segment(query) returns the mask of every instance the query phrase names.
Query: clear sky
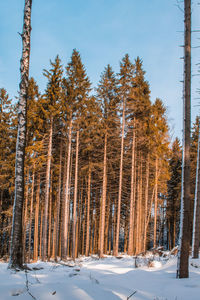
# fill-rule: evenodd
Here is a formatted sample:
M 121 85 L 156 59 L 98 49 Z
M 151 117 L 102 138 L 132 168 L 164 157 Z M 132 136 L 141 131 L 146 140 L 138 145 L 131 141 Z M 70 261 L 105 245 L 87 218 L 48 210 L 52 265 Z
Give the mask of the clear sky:
M 123 56 L 128 53 L 132 61 L 138 56 L 142 58 L 146 77 L 150 84 L 152 102 L 157 97 L 161 98 L 167 107 L 169 121 L 173 137 L 178 135 L 181 139 L 182 119 L 182 86 L 181 81 L 183 77 L 183 61 L 179 58 L 183 56 L 183 32 L 183 13 L 176 5 L 178 0 L 47 0 L 33 0 L 32 15 L 31 54 L 30 76 L 34 77 L 42 92 L 45 88 L 46 80 L 42 74 L 44 68 L 49 69 L 49 59 L 53 60 L 58 53 L 64 66 L 69 60 L 73 49 L 76 48 L 80 53 L 88 75 L 95 87 L 104 68 L 109 62 L 113 67 L 114 71 L 119 72 L 119 63 Z M 22 31 L 24 0 L 0 0 L 0 7 L 0 87 L 6 88 L 11 98 L 17 95 L 20 76 L 19 71 L 19 63 L 21 56 L 21 39 L 18 33 Z M 192 101 L 192 120 L 198 114 L 199 110 L 197 106 L 198 102 L 196 90 L 200 80 L 199 76 L 193 76 Z M 197 0 L 193 0 L 193 30 L 200 30 L 200 6 Z M 193 75 L 197 74 L 197 66 L 200 56 L 200 48 L 193 48 L 193 54 L 192 69 Z M 193 33 L 193 46 L 200 46 L 200 33 Z

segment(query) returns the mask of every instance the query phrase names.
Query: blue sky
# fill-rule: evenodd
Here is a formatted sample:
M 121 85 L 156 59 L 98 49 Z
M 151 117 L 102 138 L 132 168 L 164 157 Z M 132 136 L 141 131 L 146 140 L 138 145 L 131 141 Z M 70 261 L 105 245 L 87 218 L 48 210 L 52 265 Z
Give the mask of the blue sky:
M 62 60 L 63 66 L 67 64 L 74 48 L 80 51 L 83 62 L 87 70 L 88 75 L 95 87 L 104 68 L 109 62 L 113 67 L 114 71 L 119 72 L 119 62 L 127 52 L 133 62 L 138 55 L 142 58 L 146 77 L 150 84 L 152 102 L 157 97 L 161 98 L 167 107 L 169 121 L 172 135 L 181 137 L 182 121 L 182 86 L 181 82 L 183 75 L 183 61 L 179 58 L 184 55 L 181 46 L 183 42 L 183 13 L 176 6 L 177 0 L 76 0 L 72 1 L 62 0 L 33 0 L 32 15 L 31 57 L 30 76 L 34 77 L 42 92 L 45 88 L 46 80 L 42 74 L 44 68 L 49 69 L 49 60 L 54 58 L 58 53 Z M 1 42 L 0 53 L 0 87 L 6 88 L 11 97 L 16 97 L 20 78 L 19 69 L 19 63 L 21 56 L 21 40 L 18 32 L 22 31 L 24 0 L 8 0 L 0 2 L 0 38 Z M 198 76 L 193 76 L 192 99 L 192 117 L 193 121 L 199 110 L 196 90 L 200 80 Z M 200 11 L 198 0 L 193 0 L 193 30 L 200 30 L 200 23 L 199 19 Z M 197 74 L 197 65 L 200 57 L 198 47 L 193 52 L 192 68 L 193 74 Z M 200 33 L 193 33 L 193 46 L 200 45 L 199 39 Z

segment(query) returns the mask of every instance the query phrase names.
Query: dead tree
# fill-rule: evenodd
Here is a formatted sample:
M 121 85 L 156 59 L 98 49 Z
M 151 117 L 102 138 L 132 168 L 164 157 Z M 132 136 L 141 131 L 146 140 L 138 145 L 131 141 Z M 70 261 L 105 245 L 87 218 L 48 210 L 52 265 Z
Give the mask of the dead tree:
M 19 87 L 20 87 L 20 92 L 18 108 L 18 127 L 16 149 L 15 177 L 15 194 L 13 212 L 13 218 L 11 238 L 10 258 L 9 267 L 12 268 L 21 268 L 24 262 L 23 255 L 22 228 L 23 202 L 24 204 L 24 164 L 25 156 L 26 134 L 26 129 L 27 125 L 26 121 L 27 111 L 27 95 L 29 75 L 30 48 L 31 22 L 31 16 L 32 0 L 25 0 L 23 32 L 21 35 L 22 39 L 22 56 L 20 66 L 21 79 Z
M 183 97 L 184 103 L 183 130 L 183 148 L 182 171 L 182 184 L 181 207 L 180 233 L 179 242 L 178 260 L 177 267 L 177 278 L 188 278 L 189 276 L 188 266 L 189 256 L 190 234 L 190 175 L 190 146 L 191 108 L 191 0 L 184 0 L 184 12 L 185 16 L 184 23 L 185 25 L 184 36 L 184 93 Z

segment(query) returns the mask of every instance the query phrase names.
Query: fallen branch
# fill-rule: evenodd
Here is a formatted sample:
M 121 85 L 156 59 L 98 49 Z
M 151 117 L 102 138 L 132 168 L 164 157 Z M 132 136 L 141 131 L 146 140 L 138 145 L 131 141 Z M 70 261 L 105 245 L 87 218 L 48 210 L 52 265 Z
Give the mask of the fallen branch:
M 29 289 L 29 284 L 27 272 L 27 269 L 25 269 L 26 283 L 26 289 L 29 295 L 35 300 L 37 300 L 36 297 L 32 295 Z
M 127 297 L 127 300 L 129 300 L 133 295 L 137 293 L 137 291 L 135 291 Z

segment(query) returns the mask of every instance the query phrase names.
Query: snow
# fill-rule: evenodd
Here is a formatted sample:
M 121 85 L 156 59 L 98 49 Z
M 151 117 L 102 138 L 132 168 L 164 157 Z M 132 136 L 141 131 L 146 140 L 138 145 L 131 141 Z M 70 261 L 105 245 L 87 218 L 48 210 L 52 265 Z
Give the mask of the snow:
M 176 270 L 177 258 L 173 256 L 162 257 L 149 255 L 136 258 L 124 255 L 122 255 L 118 258 L 107 256 L 101 260 L 97 256 L 89 257 L 81 257 L 74 264 L 73 261 L 56 263 L 50 262 L 49 263 L 39 262 L 28 265 L 32 270 L 16 272 L 7 269 L 8 263 L 0 263 L 0 300 L 12 300 L 13 296 L 17 296 L 19 300 L 37 299 L 38 300 L 63 300 L 67 299 L 72 300 L 115 300 L 119 299 L 130 300 L 150 300 L 200 300 L 200 260 L 194 260 L 190 259 L 190 278 L 186 279 L 176 279 Z M 27 289 L 27 277 L 28 279 L 28 292 Z

